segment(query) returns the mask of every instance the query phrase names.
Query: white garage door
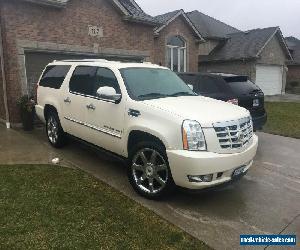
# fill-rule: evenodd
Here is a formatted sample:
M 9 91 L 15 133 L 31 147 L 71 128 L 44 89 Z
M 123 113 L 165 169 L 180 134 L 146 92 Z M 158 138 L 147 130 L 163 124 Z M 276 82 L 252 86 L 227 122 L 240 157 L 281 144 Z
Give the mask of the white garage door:
M 281 94 L 283 85 L 283 68 L 280 66 L 273 66 L 257 65 L 256 68 L 256 84 L 262 89 L 266 96 L 267 95 L 276 95 Z

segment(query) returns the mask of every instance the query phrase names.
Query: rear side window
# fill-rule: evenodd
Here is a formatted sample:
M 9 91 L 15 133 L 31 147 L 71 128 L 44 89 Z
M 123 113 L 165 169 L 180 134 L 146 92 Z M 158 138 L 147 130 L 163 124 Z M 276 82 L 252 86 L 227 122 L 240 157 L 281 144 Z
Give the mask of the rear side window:
M 222 92 L 223 87 L 222 89 L 221 85 L 224 84 L 222 85 L 226 84 L 223 80 L 218 78 L 207 76 L 201 76 L 200 78 L 199 76 L 199 81 L 197 86 L 195 90 L 200 93 L 206 94 L 213 93 L 217 93 Z
M 189 84 L 195 86 L 197 82 L 197 78 L 199 78 L 195 75 L 189 74 L 185 74 L 183 75 L 179 75 L 180 78 L 187 84 Z
M 45 70 L 39 84 L 39 86 L 51 88 L 56 89 L 60 89 L 61 86 L 66 76 L 69 71 L 71 66 L 69 65 L 54 65 L 52 66 L 48 66 Z
M 227 80 L 228 83 L 232 91 L 236 94 L 248 94 L 256 91 L 260 91 L 260 88 L 252 82 L 248 80 L 249 81 L 239 82 L 234 82 L 236 81 L 230 82 Z

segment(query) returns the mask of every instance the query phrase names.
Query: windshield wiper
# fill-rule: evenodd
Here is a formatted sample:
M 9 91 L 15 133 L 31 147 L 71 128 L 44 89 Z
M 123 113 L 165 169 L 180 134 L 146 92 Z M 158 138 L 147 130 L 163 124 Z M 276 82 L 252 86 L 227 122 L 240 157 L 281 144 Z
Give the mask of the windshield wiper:
M 178 92 L 176 93 L 175 93 L 171 95 L 168 96 L 172 97 L 185 96 L 197 96 L 197 94 L 188 92 Z
M 138 96 L 138 98 L 160 98 L 167 97 L 167 95 L 159 93 L 150 93 L 146 94 Z

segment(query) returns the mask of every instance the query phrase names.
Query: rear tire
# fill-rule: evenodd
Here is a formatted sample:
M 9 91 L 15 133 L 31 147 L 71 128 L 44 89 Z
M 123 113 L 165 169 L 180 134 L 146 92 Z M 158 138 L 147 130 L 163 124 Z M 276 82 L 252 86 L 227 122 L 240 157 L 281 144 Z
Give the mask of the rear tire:
M 64 146 L 66 143 L 66 137 L 64 132 L 61 126 L 59 118 L 56 112 L 52 111 L 50 111 L 46 116 L 46 131 L 48 140 L 51 145 L 56 148 L 60 148 Z
M 158 143 L 154 142 L 141 142 L 134 146 L 129 155 L 128 178 L 130 183 L 136 192 L 145 198 L 150 199 L 157 200 L 167 196 L 174 190 L 175 186 L 171 173 L 167 157 L 166 152 L 163 146 Z

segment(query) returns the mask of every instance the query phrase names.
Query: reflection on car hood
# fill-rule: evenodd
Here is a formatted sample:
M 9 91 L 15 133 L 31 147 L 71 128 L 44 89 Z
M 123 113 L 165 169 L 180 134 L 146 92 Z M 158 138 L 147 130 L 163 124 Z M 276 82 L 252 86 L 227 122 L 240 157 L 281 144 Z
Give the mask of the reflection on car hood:
M 184 120 L 189 119 L 199 121 L 202 127 L 211 127 L 213 123 L 227 121 L 235 120 L 249 116 L 249 112 L 245 109 L 238 106 L 234 105 L 221 101 L 206 97 L 200 96 L 183 96 L 181 97 L 177 97 L 163 98 L 143 101 L 144 104 L 173 114 L 180 117 Z

